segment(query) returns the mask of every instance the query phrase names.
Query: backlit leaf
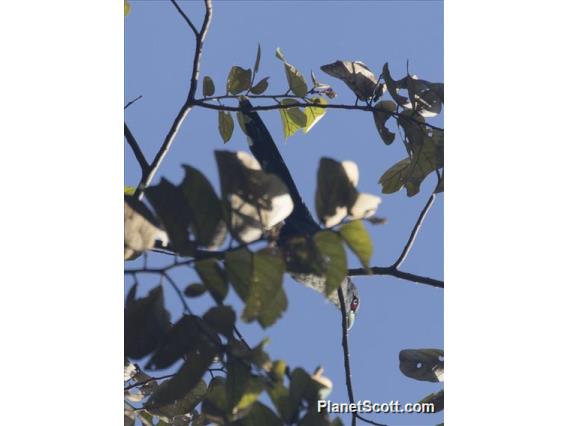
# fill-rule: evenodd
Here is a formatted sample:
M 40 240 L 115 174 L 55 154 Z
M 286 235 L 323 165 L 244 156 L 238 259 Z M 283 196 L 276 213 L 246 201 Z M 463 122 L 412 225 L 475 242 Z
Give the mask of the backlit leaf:
M 350 222 L 343 225 L 338 229 L 341 236 L 350 248 L 360 260 L 364 267 L 368 267 L 372 255 L 373 249 L 372 241 L 362 221 L 356 220 L 357 221 Z
M 215 86 L 213 81 L 210 76 L 205 76 L 203 82 L 203 93 L 204 97 L 208 97 L 213 95 L 215 91 Z
M 223 140 L 226 144 L 230 139 L 233 133 L 234 127 L 234 122 L 231 113 L 228 111 L 218 111 L 218 126 L 219 132 Z
M 268 81 L 269 77 L 265 77 L 257 83 L 251 88 L 251 92 L 256 95 L 259 95 L 263 93 L 268 87 Z
M 306 127 L 308 119 L 305 113 L 298 107 L 289 107 L 291 108 L 279 109 L 283 125 L 284 135 L 286 139 L 291 136 L 296 132 L 301 129 Z M 292 105 L 297 103 L 297 101 L 293 99 L 286 98 L 280 101 L 280 105 Z
M 233 66 L 230 71 L 227 80 L 227 92 L 233 95 L 236 95 L 241 92 L 248 89 L 251 83 L 252 71 L 249 69 L 244 69 L 238 66 Z
M 303 128 L 303 132 L 306 133 L 310 131 L 320 119 L 322 119 L 328 109 L 313 106 L 303 108 L 307 119 L 305 127 Z M 315 98 L 308 100 L 315 105 L 326 105 L 329 103 L 323 98 Z
M 286 75 L 288 81 L 289 87 L 293 93 L 297 96 L 302 97 L 306 96 L 308 89 L 306 81 L 299 70 L 292 65 L 288 63 L 284 63 Z
M 236 250 L 230 251 L 225 255 L 225 267 L 227 272 L 228 278 L 236 292 L 244 303 L 248 298 L 252 276 L 252 253 L 245 247 Z
M 316 234 L 314 238 L 316 244 L 324 260 L 326 281 L 325 286 L 325 294 L 328 296 L 337 289 L 345 278 L 347 271 L 347 260 L 345 251 L 340 237 L 335 232 L 329 231 L 321 231 Z

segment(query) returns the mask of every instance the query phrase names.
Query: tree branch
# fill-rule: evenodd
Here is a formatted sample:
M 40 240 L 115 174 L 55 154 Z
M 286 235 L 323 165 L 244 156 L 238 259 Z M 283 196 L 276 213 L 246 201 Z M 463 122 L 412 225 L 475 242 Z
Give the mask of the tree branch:
M 348 276 L 358 276 L 381 275 L 387 275 L 413 282 L 430 285 L 439 288 L 444 288 L 444 282 L 440 280 L 427 277 L 411 273 L 401 271 L 391 266 L 389 267 L 372 267 L 368 269 L 364 268 L 354 268 L 348 270 Z
M 344 358 L 344 362 L 345 378 L 348 396 L 350 403 L 354 403 L 354 396 L 351 375 L 350 360 L 350 356 L 348 344 L 347 316 L 344 297 L 343 292 L 340 286 L 337 290 L 337 292 L 340 304 L 342 319 L 342 345 Z M 352 414 L 352 426 L 356 426 L 356 414 L 354 411 Z
M 190 81 L 190 86 L 187 98 L 185 102 L 180 109 L 171 126 L 159 150 L 149 168 L 148 173 L 144 174 L 137 188 L 135 195 L 138 199 L 142 199 L 145 189 L 148 187 L 175 139 L 184 120 L 194 104 L 198 83 L 200 64 L 204 42 L 206 36 L 210 25 L 212 14 L 212 0 L 205 0 L 205 15 L 202 27 L 196 38 L 196 43 L 194 55 L 192 75 Z M 184 14 L 180 12 L 183 18 L 187 18 Z
M 142 173 L 143 177 L 148 171 L 150 167 L 141 149 L 132 133 L 125 122 L 124 125 L 124 133 L 125 137 L 133 152 L 141 168 Z
M 420 214 L 412 230 L 408 240 L 402 252 L 399 257 L 392 266 L 393 268 L 397 268 L 403 263 L 411 249 L 414 243 L 418 233 L 425 218 L 436 198 L 435 192 L 433 192 L 427 201 Z
M 132 100 L 128 102 L 124 108 L 124 110 L 125 110 L 137 101 L 142 98 L 142 95 L 139 95 L 139 96 Z
M 196 28 L 189 18 L 187 16 L 180 7 L 175 0 L 170 0 L 174 6 L 186 22 L 190 27 L 194 33 L 196 37 L 199 37 L 199 34 Z
M 371 112 L 377 111 L 397 117 L 401 116 L 399 112 L 394 112 L 368 105 L 325 104 L 327 105 L 317 104 L 318 108 L 328 109 L 351 110 L 355 110 Z M 207 100 L 216 99 L 238 99 L 240 96 L 227 96 L 222 97 L 195 99 L 193 104 L 203 108 L 223 111 L 244 112 L 246 108 L 206 103 Z M 313 107 L 314 104 L 306 102 L 297 102 L 284 105 L 281 104 L 273 105 L 252 106 L 248 111 L 265 111 L 285 109 L 296 107 Z M 421 122 L 411 117 L 404 116 L 404 119 L 409 120 L 433 129 L 443 132 L 445 129 L 423 122 Z M 289 96 L 277 95 L 276 98 L 281 97 L 303 99 L 295 96 Z M 271 98 L 275 97 L 265 95 L 262 97 Z

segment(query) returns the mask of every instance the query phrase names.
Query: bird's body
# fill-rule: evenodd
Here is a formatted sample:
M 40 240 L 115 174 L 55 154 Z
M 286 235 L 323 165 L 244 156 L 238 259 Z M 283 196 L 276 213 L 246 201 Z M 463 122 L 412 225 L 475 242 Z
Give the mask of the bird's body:
M 294 203 L 293 211 L 285 220 L 283 225 L 279 231 L 278 245 L 283 246 L 291 239 L 299 236 L 309 238 L 322 229 L 314 219 L 303 201 L 288 169 L 268 130 L 256 112 L 251 110 L 252 106 L 244 96 L 240 101 L 240 105 L 243 109 L 244 125 L 249 141 L 250 150 L 265 172 L 272 173 L 278 176 L 286 185 Z M 357 288 L 351 279 L 347 276 L 340 285 L 345 300 L 348 328 L 352 327 L 359 305 L 359 296 Z M 325 295 L 326 277 L 313 273 L 291 273 L 292 277 L 298 282 Z M 337 291 L 327 297 L 339 309 L 341 308 Z

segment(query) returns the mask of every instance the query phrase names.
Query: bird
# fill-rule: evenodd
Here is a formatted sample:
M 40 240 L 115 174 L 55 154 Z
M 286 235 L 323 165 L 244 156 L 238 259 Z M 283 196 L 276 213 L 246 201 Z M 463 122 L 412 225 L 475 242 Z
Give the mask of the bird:
M 282 245 L 292 238 L 300 236 L 309 237 L 322 230 L 321 226 L 316 222 L 304 202 L 286 164 L 281 155 L 270 133 L 257 112 L 252 109 L 252 105 L 246 96 L 241 96 L 239 102 L 242 113 L 245 118 L 242 123 L 249 142 L 249 149 L 264 171 L 278 176 L 288 188 L 294 204 L 293 211 L 285 220 L 278 233 L 277 244 Z M 347 275 L 340 285 L 345 303 L 347 329 L 352 329 L 360 304 L 359 291 L 355 284 Z M 290 272 L 291 277 L 296 281 L 320 293 L 325 295 L 325 277 L 314 273 L 301 272 Z M 337 308 L 341 309 L 340 299 L 336 291 L 327 297 Z

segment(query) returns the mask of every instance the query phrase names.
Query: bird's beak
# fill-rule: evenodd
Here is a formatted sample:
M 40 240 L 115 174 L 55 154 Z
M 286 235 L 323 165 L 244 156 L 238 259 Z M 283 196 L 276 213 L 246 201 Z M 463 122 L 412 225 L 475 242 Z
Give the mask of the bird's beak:
M 355 320 L 355 314 L 353 311 L 349 311 L 347 314 L 346 318 L 347 322 L 347 330 L 349 330 L 353 327 Z

